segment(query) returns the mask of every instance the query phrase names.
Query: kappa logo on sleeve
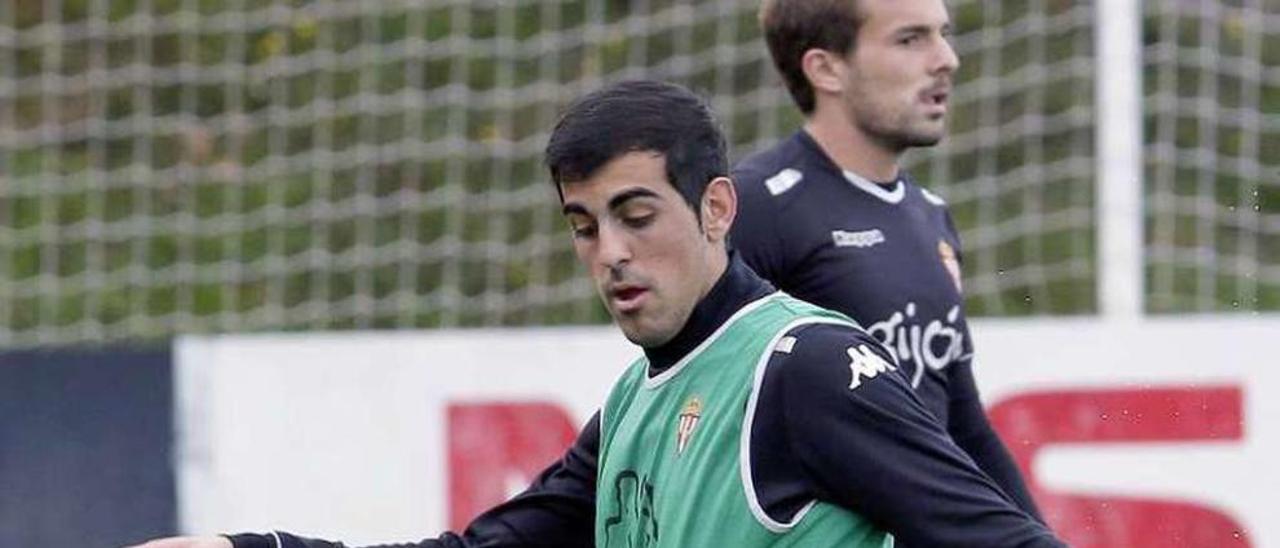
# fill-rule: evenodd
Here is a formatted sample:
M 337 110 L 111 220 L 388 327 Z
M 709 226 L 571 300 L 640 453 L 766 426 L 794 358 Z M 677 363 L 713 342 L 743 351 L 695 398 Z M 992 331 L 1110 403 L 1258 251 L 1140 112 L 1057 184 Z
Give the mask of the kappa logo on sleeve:
M 920 187 L 920 192 L 926 200 L 936 206 L 942 207 L 946 207 L 947 205 L 946 201 L 942 198 L 926 189 Z
M 800 171 L 790 168 L 783 170 L 766 180 L 765 184 L 771 195 L 777 196 L 789 190 L 803 179 L 803 175 Z
M 848 347 L 847 353 L 851 360 L 849 366 L 851 370 L 851 381 L 849 387 L 850 391 L 857 388 L 862 384 L 862 378 L 872 379 L 882 373 L 897 370 L 894 366 L 865 345 L 860 345 L 856 348 Z

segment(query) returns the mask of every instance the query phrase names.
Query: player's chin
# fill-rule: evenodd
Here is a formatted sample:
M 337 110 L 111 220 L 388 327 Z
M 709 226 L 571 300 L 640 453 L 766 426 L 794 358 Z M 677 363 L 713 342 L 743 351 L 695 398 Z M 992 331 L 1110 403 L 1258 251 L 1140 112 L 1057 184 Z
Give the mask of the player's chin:
M 632 343 L 645 348 L 652 348 L 660 346 L 671 340 L 675 334 L 675 330 L 646 321 L 648 319 L 638 315 L 632 315 L 614 316 L 615 321 L 626 338 Z
M 636 345 L 645 348 L 653 348 L 661 345 L 661 341 L 650 332 L 642 329 L 630 329 L 619 321 L 619 325 L 626 339 Z
M 909 131 L 904 137 L 906 147 L 928 147 L 938 144 L 942 139 L 945 134 L 945 124 L 940 120 L 935 123 L 929 123 L 921 124 Z

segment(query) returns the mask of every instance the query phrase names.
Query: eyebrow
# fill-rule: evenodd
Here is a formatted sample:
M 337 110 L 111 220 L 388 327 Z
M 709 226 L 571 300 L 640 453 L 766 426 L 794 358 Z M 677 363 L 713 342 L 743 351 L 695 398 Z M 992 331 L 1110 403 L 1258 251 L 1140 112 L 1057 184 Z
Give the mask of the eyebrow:
M 913 23 L 898 28 L 893 31 L 895 35 L 911 33 L 929 33 L 936 25 L 928 23 Z M 949 19 L 943 21 L 937 27 L 939 31 L 945 33 L 953 30 L 953 22 Z
M 641 198 L 659 198 L 658 194 L 646 188 L 634 188 L 623 192 L 615 196 L 609 200 L 608 206 L 610 210 L 616 209 L 620 207 L 630 200 Z
M 567 216 L 573 214 L 588 215 L 586 208 L 579 204 L 575 203 L 571 203 L 569 204 L 565 204 L 562 208 L 562 215 Z
M 894 33 L 895 36 L 929 33 L 931 30 L 931 26 L 922 24 L 916 24 L 899 28 Z
M 608 209 L 613 210 L 620 208 L 627 202 L 634 199 L 647 198 L 661 198 L 656 192 L 646 188 L 633 188 L 618 194 L 610 199 L 607 205 Z M 590 215 L 585 207 L 577 203 L 567 203 L 562 208 L 562 214 L 566 216 L 571 214 Z

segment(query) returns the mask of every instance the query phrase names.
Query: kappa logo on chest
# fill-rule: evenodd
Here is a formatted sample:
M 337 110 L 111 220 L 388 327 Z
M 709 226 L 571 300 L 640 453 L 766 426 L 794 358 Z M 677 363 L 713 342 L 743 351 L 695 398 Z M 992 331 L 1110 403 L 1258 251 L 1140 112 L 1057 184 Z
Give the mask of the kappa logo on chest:
M 877 228 L 858 231 L 834 230 L 831 233 L 833 244 L 837 247 L 869 248 L 885 242 L 886 240 L 885 236 L 881 230 Z

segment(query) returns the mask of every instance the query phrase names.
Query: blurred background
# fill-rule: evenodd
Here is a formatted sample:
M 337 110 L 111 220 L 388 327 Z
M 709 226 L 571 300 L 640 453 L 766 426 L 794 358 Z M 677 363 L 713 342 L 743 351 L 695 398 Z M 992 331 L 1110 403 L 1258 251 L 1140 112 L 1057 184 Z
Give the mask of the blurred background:
M 0 9 L 0 343 L 8 346 L 157 339 L 181 333 L 595 323 L 607 320 L 575 266 L 540 156 L 547 132 L 567 102 L 606 81 L 642 76 L 683 82 L 709 97 L 731 139 L 734 159 L 767 145 L 797 128 L 800 119 L 772 69 L 755 22 L 755 1 L 522 1 L 10 0 Z M 911 156 L 911 171 L 949 201 L 963 237 L 969 310 L 975 316 L 1078 315 L 1097 311 L 1095 95 L 1096 72 L 1095 3 L 1060 0 L 951 2 L 961 62 L 948 140 Z M 1143 163 L 1145 306 L 1149 313 L 1244 312 L 1280 309 L 1280 1 L 1172 0 L 1143 3 L 1141 24 Z
M 0 481 L 28 486 L 0 502 L 0 545 L 72 545 L 47 540 L 69 521 L 36 531 L 24 502 L 41 491 L 29 464 L 63 450 L 80 430 L 31 420 L 45 404 L 61 413 L 70 381 L 113 363 L 169 387 L 171 343 L 183 337 L 291 332 L 347 332 L 596 325 L 609 320 L 575 261 L 540 155 L 549 129 L 570 100 L 608 81 L 642 77 L 682 82 L 709 98 L 729 137 L 734 160 L 794 132 L 801 121 L 768 60 L 751 1 L 583 0 L 7 0 L 0 3 L 0 366 L 0 394 L 10 401 L 0 428 Z M 968 311 L 976 318 L 1099 319 L 1110 275 L 1099 261 L 1102 184 L 1108 171 L 1099 144 L 1100 87 L 1106 82 L 1098 24 L 1117 5 L 1137 10 L 1135 24 L 1119 37 L 1138 52 L 1134 119 L 1142 133 L 1131 161 L 1141 180 L 1118 180 L 1141 199 L 1126 215 L 1142 241 L 1131 256 L 1140 293 L 1131 297 L 1142 318 L 1260 317 L 1280 310 L 1280 0 L 1101 2 L 1058 0 L 950 1 L 961 65 L 953 95 L 949 138 L 907 157 L 912 174 L 949 202 L 962 237 Z M 152 478 L 165 499 L 127 535 L 178 528 L 173 473 Z M 176 404 L 166 394 L 106 401 L 91 417 L 112 417 L 134 429 L 140 400 L 164 412 Z M 131 466 L 127 436 L 100 440 L 117 449 L 120 466 Z M 151 426 L 161 442 L 180 445 L 167 421 Z M 160 452 L 157 466 L 168 471 L 182 455 Z M 152 350 L 146 359 L 123 353 L 123 346 Z M 1280 323 L 1249 329 L 1280 335 Z

